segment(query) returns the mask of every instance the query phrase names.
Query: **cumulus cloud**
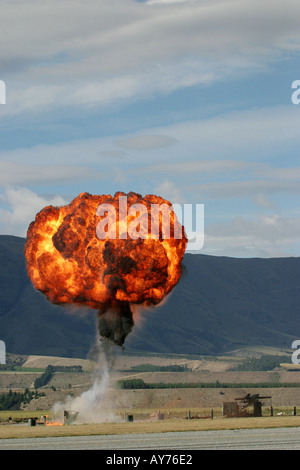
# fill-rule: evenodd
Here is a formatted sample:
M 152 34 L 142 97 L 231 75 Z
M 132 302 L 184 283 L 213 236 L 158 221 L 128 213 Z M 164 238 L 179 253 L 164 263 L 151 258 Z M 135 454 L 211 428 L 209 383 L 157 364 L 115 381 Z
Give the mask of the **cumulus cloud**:
M 41 196 L 24 187 L 10 187 L 0 194 L 0 203 L 5 203 L 5 209 L 0 208 L 0 231 L 2 234 L 6 234 L 25 237 L 26 235 L 29 224 L 34 220 L 36 213 L 46 206 L 50 205 L 57 206 L 61 206 L 67 204 L 64 198 L 58 195 L 54 195 L 50 197 Z
M 180 188 L 177 184 L 172 181 L 168 180 L 164 180 L 164 181 L 155 187 L 155 193 L 159 195 L 165 199 L 169 200 L 172 204 L 184 204 L 186 201 L 186 199 Z

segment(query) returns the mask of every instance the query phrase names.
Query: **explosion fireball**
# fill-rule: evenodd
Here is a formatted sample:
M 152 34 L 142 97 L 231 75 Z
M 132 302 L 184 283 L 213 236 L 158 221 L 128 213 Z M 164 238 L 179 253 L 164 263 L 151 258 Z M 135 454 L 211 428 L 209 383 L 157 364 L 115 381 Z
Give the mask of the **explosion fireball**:
M 43 293 L 49 301 L 55 304 L 68 304 L 85 306 L 98 310 L 98 330 L 101 337 L 107 338 L 116 344 L 122 346 L 134 323 L 132 309 L 132 305 L 151 306 L 159 304 L 172 290 L 181 277 L 181 265 L 187 242 L 184 228 L 178 221 L 170 202 L 154 195 L 143 196 L 132 192 L 127 194 L 119 192 L 113 196 L 82 193 L 68 205 L 60 207 L 48 206 L 41 210 L 29 226 L 24 250 L 28 275 L 36 289 Z

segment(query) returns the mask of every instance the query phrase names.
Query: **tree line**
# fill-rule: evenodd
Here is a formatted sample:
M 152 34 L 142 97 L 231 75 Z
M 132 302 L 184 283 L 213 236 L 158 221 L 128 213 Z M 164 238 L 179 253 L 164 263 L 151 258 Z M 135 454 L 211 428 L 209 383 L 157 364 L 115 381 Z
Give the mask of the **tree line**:
M 211 383 L 160 383 L 146 383 L 141 379 L 126 379 L 124 380 L 119 380 L 117 383 L 117 388 L 124 389 L 156 389 L 179 388 L 279 388 L 300 387 L 300 383 L 274 383 L 270 382 L 250 383 L 222 383 L 218 381 Z
M 38 393 L 37 390 L 31 391 L 27 388 L 22 392 L 16 392 L 11 390 L 7 393 L 0 394 L 0 411 L 13 410 L 19 410 L 22 403 L 27 404 L 32 400 L 45 395 L 42 393 Z
M 191 370 L 185 365 L 176 365 L 178 364 L 162 366 L 150 364 L 141 364 L 136 366 L 135 366 L 130 369 L 130 372 L 187 372 Z
M 45 370 L 43 374 L 36 379 L 35 378 L 34 385 L 35 389 L 41 388 L 42 387 L 48 384 L 52 378 L 55 372 L 83 372 L 82 366 L 78 365 L 72 366 L 58 366 L 48 365 Z
M 287 363 L 291 362 L 291 358 L 289 356 L 273 355 L 265 355 L 259 358 L 253 357 L 248 358 L 243 361 L 236 367 L 231 370 L 238 371 L 272 371 L 275 367 L 279 367 L 281 363 Z

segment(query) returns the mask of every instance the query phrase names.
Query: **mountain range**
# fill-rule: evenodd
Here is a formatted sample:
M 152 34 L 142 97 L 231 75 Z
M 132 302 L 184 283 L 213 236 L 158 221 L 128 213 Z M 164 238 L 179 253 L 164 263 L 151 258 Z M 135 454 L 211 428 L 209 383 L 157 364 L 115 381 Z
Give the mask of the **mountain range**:
M 265 346 L 281 348 L 290 348 L 293 340 L 300 339 L 300 257 L 276 258 L 240 258 L 222 257 L 187 253 L 184 257 L 183 272 L 180 280 L 166 300 L 159 306 L 141 311 L 135 318 L 135 326 L 125 342 L 125 350 L 132 351 L 181 354 L 212 355 L 222 354 L 234 349 L 255 346 Z M 34 288 L 27 275 L 23 248 L 26 239 L 2 234 L 0 238 L 0 340 L 5 341 L 7 351 L 16 354 L 25 354 L 72 357 L 86 357 L 95 342 L 96 334 L 96 313 L 92 310 L 52 305 L 44 296 Z

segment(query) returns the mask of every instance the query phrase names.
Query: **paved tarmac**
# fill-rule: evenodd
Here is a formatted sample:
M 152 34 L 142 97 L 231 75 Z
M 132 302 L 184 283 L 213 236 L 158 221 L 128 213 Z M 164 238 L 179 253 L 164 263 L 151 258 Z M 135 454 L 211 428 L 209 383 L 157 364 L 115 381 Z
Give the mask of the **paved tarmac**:
M 122 450 L 134 450 L 133 456 L 137 454 L 139 450 L 216 450 L 300 450 L 300 427 L 291 427 L 289 428 L 251 429 L 231 430 L 157 433 L 146 434 L 83 436 L 58 437 L 46 438 L 10 439 L 0 439 L 0 450 Z

